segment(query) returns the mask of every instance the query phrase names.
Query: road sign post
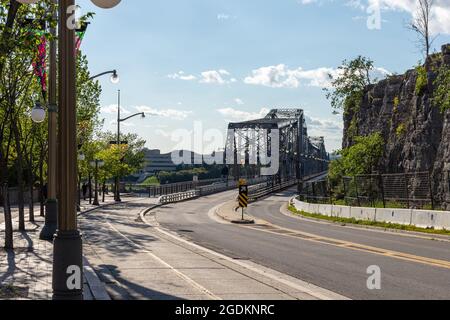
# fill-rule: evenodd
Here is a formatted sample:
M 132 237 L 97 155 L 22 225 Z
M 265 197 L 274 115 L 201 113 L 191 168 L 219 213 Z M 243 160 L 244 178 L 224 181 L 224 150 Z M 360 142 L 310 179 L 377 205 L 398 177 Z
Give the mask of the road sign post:
M 239 188 L 239 206 L 241 207 L 242 211 L 242 220 L 244 220 L 244 209 L 248 207 L 249 196 L 248 195 L 248 188 L 247 184 L 240 183 Z

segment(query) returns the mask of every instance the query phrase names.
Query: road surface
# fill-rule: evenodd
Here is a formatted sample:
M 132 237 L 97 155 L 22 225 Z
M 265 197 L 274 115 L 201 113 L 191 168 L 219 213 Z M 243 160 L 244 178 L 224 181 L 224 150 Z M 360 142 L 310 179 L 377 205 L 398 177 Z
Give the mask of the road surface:
M 313 234 L 318 241 L 280 231 L 270 232 L 258 227 L 245 227 L 221 223 L 213 217 L 212 208 L 237 197 L 235 191 L 226 192 L 161 208 L 156 211 L 156 219 L 163 227 L 171 230 L 198 244 L 237 259 L 249 260 L 353 299 L 450 299 L 450 241 L 434 241 L 427 237 L 421 238 L 400 234 L 345 227 L 328 223 L 306 221 L 280 214 L 280 208 L 293 194 L 294 190 L 279 193 L 251 205 L 248 212 L 254 216 L 264 219 L 278 226 L 288 228 L 301 233 Z M 371 290 L 367 289 L 368 267 L 376 265 L 381 268 L 381 290 Z

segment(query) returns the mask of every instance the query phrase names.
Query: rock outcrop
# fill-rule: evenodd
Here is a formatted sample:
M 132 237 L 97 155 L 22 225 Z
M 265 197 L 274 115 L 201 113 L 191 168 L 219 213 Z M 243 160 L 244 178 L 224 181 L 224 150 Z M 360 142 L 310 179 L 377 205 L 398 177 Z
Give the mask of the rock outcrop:
M 450 65 L 450 44 L 442 46 L 442 53 L 431 56 L 425 65 L 425 70 L 428 76 L 423 90 L 420 94 L 416 94 L 416 83 L 420 73 L 416 70 L 409 70 L 403 75 L 391 76 L 373 85 L 366 87 L 362 103 L 358 110 L 348 111 L 344 117 L 344 133 L 343 148 L 353 145 L 352 135 L 366 136 L 380 131 L 385 141 L 385 150 L 378 169 L 383 173 L 391 173 L 429 171 L 432 175 L 434 196 L 439 203 L 447 203 L 447 209 L 450 209 L 450 109 L 443 112 L 433 102 L 434 81 L 437 77 L 436 70 L 443 64 Z

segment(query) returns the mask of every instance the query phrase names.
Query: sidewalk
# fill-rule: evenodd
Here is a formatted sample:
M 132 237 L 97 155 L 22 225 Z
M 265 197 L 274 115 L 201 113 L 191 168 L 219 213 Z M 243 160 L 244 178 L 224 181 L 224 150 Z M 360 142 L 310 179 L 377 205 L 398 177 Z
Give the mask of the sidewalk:
M 182 299 L 193 300 L 248 299 L 252 300 L 293 299 L 307 300 L 312 299 L 343 298 L 338 295 L 286 275 L 265 268 L 250 261 L 242 262 L 236 259 L 226 257 L 186 241 L 159 228 L 154 215 L 158 212 L 164 213 L 169 207 L 155 209 L 144 215 L 145 209 L 152 206 L 152 200 L 142 199 L 135 202 L 107 208 L 93 212 L 79 220 L 85 237 L 85 252 L 100 278 L 105 284 L 109 294 L 113 300 L 147 299 L 154 300 L 177 300 Z
M 50 300 L 52 297 L 52 289 L 51 285 L 52 277 L 53 246 L 51 242 L 43 241 L 39 239 L 40 231 L 44 223 L 44 218 L 39 215 L 39 206 L 38 204 L 35 217 L 35 223 L 26 222 L 26 232 L 14 231 L 14 250 L 5 251 L 4 248 L 0 249 L 0 300 L 7 299 L 34 300 Z M 84 262 L 84 284 L 85 300 L 102 300 L 109 299 L 104 289 L 86 259 Z M 83 201 L 82 204 L 82 211 L 91 210 L 97 208 Z M 4 223 L 0 223 L 1 246 L 3 246 L 4 236 Z M 13 225 L 15 230 L 17 230 L 17 208 L 14 213 Z M 113 203 L 113 198 L 108 198 L 106 204 Z M 25 208 L 26 219 L 28 219 L 28 210 Z M 3 209 L 0 213 L 3 214 Z

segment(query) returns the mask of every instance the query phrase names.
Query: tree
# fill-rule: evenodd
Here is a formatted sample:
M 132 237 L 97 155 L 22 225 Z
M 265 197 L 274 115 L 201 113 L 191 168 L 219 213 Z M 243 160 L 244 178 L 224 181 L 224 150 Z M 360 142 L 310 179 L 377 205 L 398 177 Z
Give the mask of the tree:
M 329 178 L 333 185 L 339 185 L 343 177 L 348 176 L 352 176 L 364 174 L 370 174 L 377 166 L 380 159 L 383 154 L 385 141 L 380 133 L 375 133 L 368 136 L 361 136 L 355 137 L 355 143 L 354 145 L 339 152 L 341 157 L 331 162 L 329 170 Z
M 29 97 L 33 96 L 35 101 L 41 99 L 41 90 L 35 91 L 34 86 L 36 79 L 32 65 L 37 62 L 38 46 L 39 40 L 49 36 L 42 28 L 41 21 L 50 19 L 46 11 L 47 6 L 22 6 L 15 1 L 1 0 L 0 5 L 0 23 L 1 27 L 0 46 L 0 111 L 0 122 L 2 123 L 0 135 L 0 158 L 1 172 L 0 177 L 1 183 L 9 185 L 14 184 L 18 187 L 19 209 L 19 230 L 25 230 L 24 203 L 24 164 L 25 150 L 26 122 L 29 117 L 28 112 L 34 101 Z M 45 0 L 45 5 L 52 6 L 51 1 Z
M 336 76 L 329 74 L 332 89 L 324 88 L 327 99 L 331 101 L 331 106 L 335 109 L 344 109 L 345 112 L 346 110 L 355 104 L 349 102 L 357 102 L 356 105 L 361 101 L 364 88 L 372 83 L 370 73 L 374 68 L 374 62 L 368 58 L 359 55 L 358 57 L 350 61 L 344 60 L 342 64 L 338 69 Z M 357 100 L 355 101 L 348 101 L 350 100 Z
M 97 155 L 97 159 L 105 161 L 105 167 L 102 169 L 109 172 L 108 179 L 117 176 L 123 177 L 137 172 L 142 169 L 144 162 L 144 149 L 146 141 L 141 139 L 135 134 L 122 134 L 120 139 L 127 141 L 127 145 L 123 145 L 117 146 L 116 144 L 110 145 L 110 142 L 117 139 L 115 134 L 111 132 L 107 132 L 99 135 L 99 139 L 101 140 L 104 147 Z
M 434 5 L 434 0 L 418 0 L 417 12 L 416 13 L 414 19 L 410 22 L 409 27 L 412 30 L 417 34 L 418 38 L 418 45 L 421 51 L 423 52 L 425 59 L 429 56 L 432 44 L 434 40 L 431 36 L 430 27 L 431 12 Z

